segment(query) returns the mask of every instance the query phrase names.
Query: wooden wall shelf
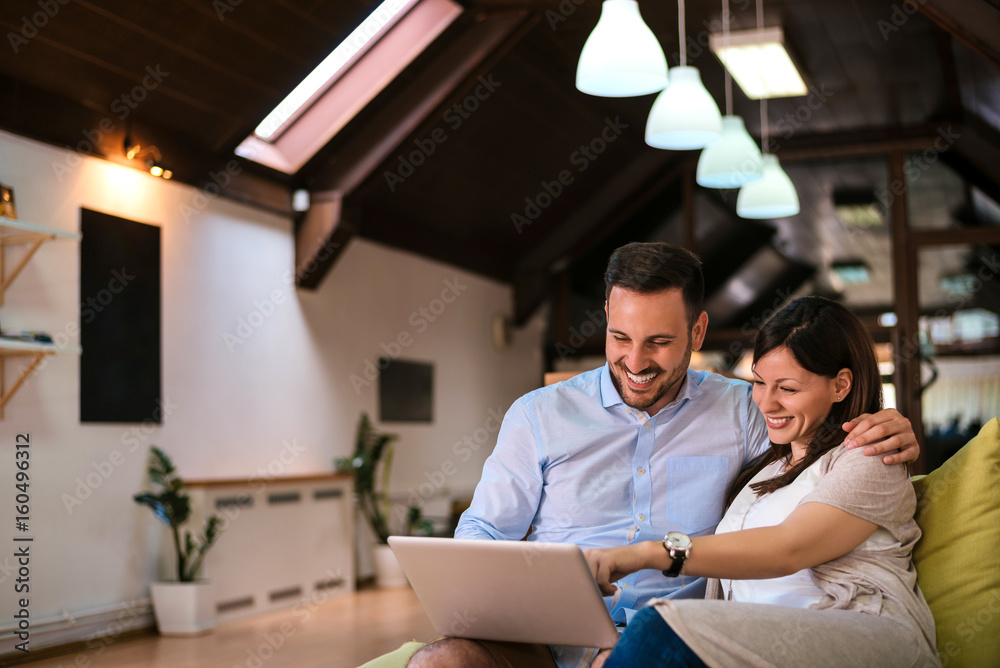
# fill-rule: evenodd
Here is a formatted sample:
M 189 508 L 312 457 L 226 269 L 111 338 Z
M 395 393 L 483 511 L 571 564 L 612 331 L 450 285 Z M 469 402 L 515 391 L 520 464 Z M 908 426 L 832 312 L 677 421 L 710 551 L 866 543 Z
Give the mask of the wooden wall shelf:
M 2 306 L 6 290 L 44 242 L 59 239 L 66 239 L 78 241 L 82 238 L 82 234 L 47 227 L 27 222 L 0 217 L 0 306 Z M 30 245 L 27 251 L 16 264 L 8 273 L 4 259 L 6 248 L 14 245 Z
M 61 347 L 51 343 L 33 342 L 0 337 L 0 420 L 4 419 L 4 409 L 7 403 L 41 363 L 45 357 L 56 354 L 81 354 L 81 348 L 77 346 Z M 5 360 L 12 357 L 30 357 L 27 366 L 23 368 L 14 383 L 8 388 L 5 384 Z
M 4 296 L 7 289 L 27 264 L 44 242 L 59 239 L 78 241 L 82 238 L 82 234 L 47 227 L 23 221 L 0 217 L 0 307 L 4 302 Z M 54 344 L 0 337 L 0 421 L 4 416 L 4 408 L 8 402 L 40 364 L 45 357 L 59 353 L 80 355 L 81 349 L 77 346 L 60 347 Z M 5 387 L 4 372 L 4 361 L 11 357 L 29 357 L 29 361 L 9 388 Z M 27 251 L 8 272 L 5 262 L 6 248 L 17 245 L 28 245 Z

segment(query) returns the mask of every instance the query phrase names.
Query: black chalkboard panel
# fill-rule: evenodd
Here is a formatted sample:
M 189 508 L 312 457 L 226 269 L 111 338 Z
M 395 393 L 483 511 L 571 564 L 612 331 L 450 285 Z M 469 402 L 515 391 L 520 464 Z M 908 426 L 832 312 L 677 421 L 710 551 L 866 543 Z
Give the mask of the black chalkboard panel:
M 387 358 L 379 358 L 379 419 L 383 422 L 433 422 L 433 364 L 413 362 Z
M 161 395 L 161 291 L 160 228 L 81 208 L 80 319 L 82 354 L 80 360 L 80 422 L 162 422 Z

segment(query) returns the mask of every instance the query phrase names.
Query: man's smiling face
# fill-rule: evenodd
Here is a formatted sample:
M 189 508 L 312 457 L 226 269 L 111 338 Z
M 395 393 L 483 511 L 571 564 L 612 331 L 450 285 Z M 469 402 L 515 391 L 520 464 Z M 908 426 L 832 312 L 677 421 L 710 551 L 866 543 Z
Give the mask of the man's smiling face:
M 692 351 L 701 348 L 707 325 L 707 315 L 701 312 L 692 329 L 689 324 L 681 290 L 677 288 L 649 294 L 635 292 L 614 286 L 611 291 L 606 304 L 608 319 L 606 353 L 615 386 L 625 403 L 653 415 L 674 400 L 686 375 Z

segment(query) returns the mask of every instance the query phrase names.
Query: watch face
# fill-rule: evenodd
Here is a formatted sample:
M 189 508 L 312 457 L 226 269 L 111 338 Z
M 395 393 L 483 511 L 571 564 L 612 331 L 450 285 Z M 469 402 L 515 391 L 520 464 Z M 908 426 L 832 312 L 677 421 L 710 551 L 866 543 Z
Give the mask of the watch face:
M 683 533 L 679 532 L 670 532 L 665 536 L 665 541 L 671 548 L 680 549 L 686 549 L 691 547 L 692 543 L 690 537 Z

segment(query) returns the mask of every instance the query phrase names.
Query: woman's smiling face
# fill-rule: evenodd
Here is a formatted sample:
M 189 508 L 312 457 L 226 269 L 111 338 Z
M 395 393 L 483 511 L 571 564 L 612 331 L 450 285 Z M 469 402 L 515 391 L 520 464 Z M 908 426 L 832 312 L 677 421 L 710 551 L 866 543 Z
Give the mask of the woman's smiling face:
M 770 441 L 780 444 L 792 444 L 796 459 L 801 456 L 812 437 L 829 414 L 834 403 L 843 399 L 850 390 L 852 375 L 850 369 L 842 369 L 836 378 L 830 378 L 810 372 L 801 366 L 787 347 L 779 347 L 764 355 L 753 368 L 754 379 L 753 398 L 766 420 Z

